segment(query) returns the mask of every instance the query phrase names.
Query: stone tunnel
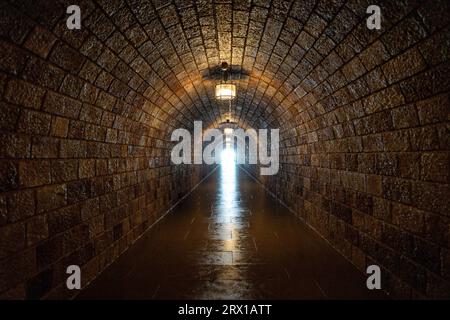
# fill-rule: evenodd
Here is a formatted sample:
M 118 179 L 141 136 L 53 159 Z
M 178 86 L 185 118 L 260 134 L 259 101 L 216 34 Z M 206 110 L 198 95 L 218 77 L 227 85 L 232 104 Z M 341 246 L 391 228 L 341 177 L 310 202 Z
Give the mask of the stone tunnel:
M 449 114 L 450 66 L 450 10 L 449 1 L 323 0 L 292 1 L 286 0 L 0 0 L 0 299 L 145 298 L 364 298 L 438 299 L 450 297 L 450 118 Z M 279 170 L 274 175 L 259 175 L 258 166 L 172 163 L 173 131 L 181 127 L 193 133 L 195 121 L 201 121 L 204 130 L 232 123 L 234 128 L 279 129 Z M 229 64 L 229 80 L 236 86 L 235 99 L 221 102 L 215 95 L 215 86 L 221 82 L 221 63 Z M 366 289 L 367 266 L 379 266 L 382 290 Z M 79 266 L 82 290 L 67 289 L 67 266 Z M 378 5 L 381 15 L 379 28 L 369 28 L 369 5 Z M 70 5 L 79 6 L 81 28 L 69 28 Z

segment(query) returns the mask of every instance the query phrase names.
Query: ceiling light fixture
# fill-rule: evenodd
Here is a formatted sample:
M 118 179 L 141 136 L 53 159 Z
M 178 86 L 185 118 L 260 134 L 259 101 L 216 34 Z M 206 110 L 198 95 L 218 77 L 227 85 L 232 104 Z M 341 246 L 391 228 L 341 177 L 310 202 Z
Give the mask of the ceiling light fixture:
M 235 98 L 236 96 L 236 85 L 232 83 L 228 82 L 229 74 L 229 68 L 228 63 L 224 62 L 223 62 L 221 66 L 222 71 L 223 75 L 221 83 L 216 85 L 215 90 L 215 95 L 217 100 L 223 100 L 221 101 L 231 100 Z
M 224 132 L 226 136 L 227 135 L 228 136 L 233 134 L 233 128 L 227 127 L 228 128 L 224 128 Z

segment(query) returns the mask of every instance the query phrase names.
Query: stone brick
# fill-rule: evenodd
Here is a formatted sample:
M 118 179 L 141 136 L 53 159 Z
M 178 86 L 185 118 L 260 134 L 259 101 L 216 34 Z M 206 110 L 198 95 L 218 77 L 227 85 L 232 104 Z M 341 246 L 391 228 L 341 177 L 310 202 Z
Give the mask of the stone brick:
M 448 299 L 450 296 L 449 294 L 450 290 L 450 285 L 448 281 L 444 281 L 439 277 L 432 273 L 428 273 L 428 279 L 427 283 L 426 292 L 427 296 L 432 298 L 439 299 Z
M 83 56 L 68 46 L 60 42 L 56 42 L 55 46 L 50 55 L 49 60 L 54 63 L 58 66 L 67 71 L 72 72 L 79 72 L 85 60 Z
M 8 104 L 1 102 L 0 103 L 0 128 L 6 130 L 14 130 L 16 127 L 18 120 L 20 116 L 20 110 L 18 107 Z
M 426 241 L 418 237 L 413 237 L 413 250 L 411 253 L 411 257 L 429 270 L 438 273 L 440 272 L 440 250 L 438 246 L 432 243 Z
M 88 221 L 94 217 L 99 215 L 100 214 L 99 207 L 99 198 L 91 198 L 93 199 L 89 199 L 81 204 L 81 217 L 83 221 Z
M 366 68 L 368 71 L 388 60 L 389 58 L 389 54 L 384 46 L 381 41 L 376 41 L 369 47 L 362 52 L 359 56 L 363 64 Z
M 99 176 L 103 176 L 107 174 L 108 173 L 107 162 L 107 161 L 103 159 L 98 159 L 100 160 L 96 160 L 96 175 Z
M 410 139 L 411 147 L 414 150 L 434 150 L 439 149 L 439 140 L 436 129 L 430 125 L 426 127 L 422 127 L 413 129 L 409 131 L 409 135 Z
M 103 110 L 94 106 L 86 104 L 84 104 L 81 110 L 80 115 L 80 120 L 92 123 L 98 124 L 100 123 Z
M 95 87 L 89 84 L 90 83 L 85 83 L 82 88 L 81 91 L 80 96 L 80 100 L 87 103 L 94 104 L 98 95 L 99 90 Z
M 391 222 L 392 220 L 392 205 L 390 201 L 381 198 L 375 197 L 373 199 L 373 216 L 378 219 L 380 219 L 387 222 Z
M 421 157 L 421 179 L 425 180 L 446 183 L 450 182 L 449 178 L 450 172 L 450 156 L 448 152 L 442 152 L 440 153 L 434 152 L 432 153 L 423 153 Z
M 365 136 L 363 136 L 363 148 L 364 152 L 381 152 L 385 150 L 385 143 L 383 139 L 383 135 L 379 134 Z
M 36 256 L 34 250 L 27 250 L 13 256 L 7 259 L 0 260 L 0 270 L 4 270 L 0 275 L 0 291 L 5 291 L 6 289 L 15 287 L 16 285 L 30 277 L 36 272 Z
M 405 100 L 400 89 L 395 85 L 387 88 L 381 91 L 374 93 L 364 100 L 364 106 L 366 113 L 373 113 L 381 110 L 393 108 L 400 105 L 404 103 Z
M 86 140 L 103 141 L 105 140 L 106 132 L 107 131 L 103 128 L 98 126 L 92 125 L 86 125 L 85 128 L 84 133 L 84 137 Z M 90 144 L 91 146 L 93 145 L 91 144 Z M 89 147 L 88 150 L 89 152 Z
M 86 156 L 86 145 L 83 141 L 73 140 L 63 140 L 62 142 L 61 140 L 60 153 L 60 157 L 63 158 L 82 158 Z
M 0 294 L 0 299 L 9 301 L 12 300 L 24 300 L 26 295 L 25 294 L 25 287 L 23 284 L 19 284 L 19 285 L 7 291 Z
M 70 120 L 69 122 L 69 126 L 67 136 L 70 139 L 75 139 L 79 140 L 84 138 L 85 127 L 85 123 L 77 120 Z M 66 145 L 71 145 L 74 141 L 66 143 Z M 78 142 L 82 144 L 81 141 L 78 141 Z
M 425 100 L 416 103 L 419 119 L 421 124 L 424 125 L 448 120 L 448 111 L 449 99 L 448 94 L 444 94 Z
M 14 45 L 0 39 L 0 51 L 3 53 L 0 57 L 0 70 L 16 75 L 20 73 L 24 69 L 27 59 L 27 55 L 25 51 L 19 48 Z
M 442 273 L 446 279 L 449 279 L 450 277 L 450 250 L 443 248 L 441 254 L 441 259 L 442 263 L 441 270 L 442 268 Z
M 79 96 L 82 89 L 84 85 L 84 81 L 81 79 L 72 75 L 68 74 L 64 79 L 60 89 L 60 92 L 64 94 L 73 98 L 77 98 Z
M 59 185 L 55 185 L 47 186 L 40 188 L 36 191 L 37 203 L 37 213 L 45 212 L 65 206 L 67 202 L 67 186 L 63 184 Z
M 368 87 L 370 88 L 370 92 L 374 92 L 382 89 L 386 87 L 387 86 L 387 82 L 383 74 L 382 73 L 380 68 L 376 68 L 370 72 L 366 74 L 365 73 L 364 79 L 367 83 Z
M 342 68 L 342 70 L 346 78 L 349 82 L 354 80 L 365 73 L 366 71 L 360 60 L 357 58 L 355 58 L 352 60 Z
M 88 222 L 89 224 L 89 231 L 91 238 L 95 238 L 96 237 L 103 233 L 105 231 L 105 227 L 104 225 L 105 219 L 104 215 L 99 215 L 94 217 Z
M 31 158 L 57 158 L 59 150 L 59 140 L 53 138 L 41 137 L 32 137 Z
M 422 54 L 427 62 L 432 65 L 436 65 L 447 60 L 449 60 L 450 56 L 449 45 L 450 40 L 448 27 L 434 35 L 428 39 L 419 46 L 419 49 Z
M 381 177 L 377 175 L 367 175 L 367 191 L 368 193 L 373 195 L 380 196 L 382 191 Z
M 8 78 L 6 74 L 0 73 L 0 95 L 4 96 L 3 95 L 5 91 L 5 88 Z
M 362 212 L 366 214 L 370 214 L 370 216 L 373 212 L 373 200 L 371 196 L 359 192 L 356 194 L 355 201 L 355 207 Z
M 413 127 L 417 126 L 419 122 L 418 119 L 417 113 L 414 105 L 407 105 L 392 110 L 392 114 L 393 124 L 395 129 L 399 129 Z
M 0 191 L 7 191 L 12 190 L 18 187 L 19 184 L 18 173 L 19 172 L 17 163 L 13 161 L 5 160 L 1 159 L 3 160 L 0 160 L 0 172 L 2 173 L 0 176 Z
M 26 81 L 34 83 L 43 87 L 48 88 L 54 90 L 58 89 L 63 79 L 64 75 L 64 71 L 58 67 L 41 59 L 33 57 L 29 59 L 24 71 L 24 75 L 23 77 Z
M 426 36 L 426 32 L 416 17 L 412 16 L 407 18 L 398 25 L 391 30 L 384 36 L 382 40 L 385 45 L 389 51 L 391 55 L 395 55 L 404 49 L 406 49 Z M 399 41 L 400 38 L 403 41 Z
M 64 138 L 67 137 L 69 124 L 69 120 L 66 118 L 56 116 L 52 118 L 51 127 L 51 134 L 52 136 Z
M 18 123 L 18 131 L 30 134 L 45 135 L 49 134 L 50 126 L 50 122 L 51 116 L 47 114 L 40 112 L 35 111 L 23 110 Z
M 65 117 L 72 118 L 77 118 L 79 114 L 81 107 L 81 103 L 71 98 L 52 92 L 48 92 L 44 104 L 44 110 L 53 114 Z
M 51 183 L 60 183 L 68 181 L 75 180 L 78 178 L 78 160 L 56 160 L 51 162 Z
M 8 5 L 4 4 L 0 13 L 0 33 L 3 37 L 11 39 L 15 43 L 22 43 L 26 36 L 32 28 L 31 22 L 25 17 L 16 9 L 12 5 Z
M 424 182 L 415 182 L 412 186 L 412 203 L 417 207 L 424 210 L 428 210 L 446 215 L 448 216 L 450 209 L 450 199 L 445 195 L 448 195 L 450 191 L 450 187 L 446 185 Z
M 41 160 L 25 161 L 19 161 L 19 181 L 21 186 L 27 187 L 31 187 L 43 185 L 51 183 L 50 174 L 50 162 L 46 160 Z
M 407 204 L 411 204 L 411 185 L 410 181 L 396 178 L 386 177 L 382 177 L 382 184 L 383 196 L 388 199 L 396 201 Z
M 425 230 L 425 216 L 423 212 L 412 207 L 403 205 L 402 204 L 394 203 L 392 209 L 392 222 L 399 227 L 403 229 L 407 230 L 416 234 L 423 234 Z
M 16 223 L 0 228 L 0 259 L 7 257 L 21 250 L 25 247 L 25 224 Z
M 102 71 L 97 78 L 95 82 L 95 85 L 105 90 L 107 90 L 111 84 L 114 78 L 112 78 L 114 77 L 107 72 L 103 71 Z
M 81 224 L 65 232 L 63 237 L 64 253 L 66 254 L 73 253 L 73 252 L 89 242 L 89 226 L 85 224 Z
M 79 175 L 78 175 L 80 179 L 89 178 L 95 176 L 95 160 L 93 159 L 89 159 L 85 160 L 80 160 L 79 163 Z
M 37 267 L 40 269 L 47 267 L 56 261 L 63 256 L 64 251 L 63 244 L 63 238 L 60 234 L 47 240 L 37 245 L 35 254 Z
M 30 139 L 26 136 L 14 134 L 8 134 L 0 133 L 0 154 L 7 158 L 28 158 L 30 155 Z
M 446 75 L 449 71 L 449 67 L 448 63 L 444 63 L 437 66 L 433 68 L 411 77 L 404 80 L 400 83 L 401 88 L 407 102 L 412 102 L 428 98 L 436 94 L 439 94 L 444 92 L 448 92 L 450 87 L 450 83 Z
M 399 130 L 401 131 L 394 131 L 386 132 L 382 134 L 382 139 L 384 147 L 384 150 L 393 152 L 408 151 L 411 149 L 410 144 L 408 132 L 403 130 Z
M 356 133 L 359 135 L 364 135 L 368 134 L 373 133 L 388 131 L 393 129 L 392 118 L 388 111 L 373 114 L 364 118 L 358 119 L 354 122 Z
M 401 278 L 414 288 L 415 288 L 421 292 L 425 292 L 427 283 L 426 278 L 427 274 L 425 269 L 416 264 L 412 263 L 411 261 L 406 258 L 401 258 L 399 264 L 399 273 L 401 276 Z
M 80 207 L 77 205 L 73 205 L 71 206 L 65 207 L 55 211 L 48 213 L 48 227 L 50 235 L 55 235 L 59 233 L 63 232 L 81 223 L 80 212 Z
M 53 46 L 56 40 L 55 36 L 50 32 L 44 28 L 40 26 L 36 26 L 32 33 L 30 34 L 25 43 L 25 47 L 32 51 L 41 57 L 45 59 Z
M 0 226 L 7 224 L 8 220 L 8 216 L 7 201 L 5 196 L 0 196 Z
M 417 153 L 402 153 L 398 154 L 399 171 L 399 175 L 404 178 L 417 179 L 421 178 L 420 177 L 420 155 Z
M 27 221 L 26 228 L 27 246 L 32 246 L 48 238 L 49 233 L 46 216 L 44 215 L 40 215 L 35 217 Z
M 5 97 L 9 102 L 30 108 L 39 109 L 42 103 L 45 92 L 45 90 L 29 83 L 24 81 L 16 80 L 11 80 L 8 84 Z
M 97 77 L 100 73 L 101 72 L 101 68 L 95 64 L 88 60 L 84 63 L 84 64 L 80 72 L 79 73 L 80 78 L 81 78 L 91 83 L 95 82 Z
M 89 180 L 81 180 L 77 181 L 69 182 L 67 186 L 68 194 L 68 203 L 71 204 L 79 202 L 85 200 L 89 198 L 91 193 L 91 185 Z
M 26 295 L 27 299 L 36 299 L 41 298 L 52 288 L 53 284 L 53 269 L 49 269 L 45 270 L 40 273 L 29 280 L 27 282 Z
M 398 81 L 415 74 L 424 69 L 426 65 L 422 57 L 417 49 L 413 48 L 398 56 L 388 62 L 382 66 L 383 72 L 387 79 L 390 84 Z
M 440 144 L 439 147 L 444 150 L 448 150 L 448 146 L 450 145 L 450 135 L 448 135 L 448 134 L 450 130 L 450 126 L 448 124 L 445 124 L 441 125 L 437 125 L 436 128 L 437 131 Z
M 396 154 L 386 153 L 382 153 L 380 154 L 376 154 L 375 162 L 376 166 L 376 172 L 381 175 L 386 176 L 397 176 L 399 172 L 399 163 L 398 158 Z
M 109 72 L 111 72 L 117 64 L 119 60 L 110 49 L 105 49 L 97 60 L 97 63 L 102 67 Z M 97 81 L 99 81 L 98 78 Z
M 22 220 L 35 214 L 35 195 L 33 190 L 22 190 L 24 191 L 19 191 L 9 195 L 7 198 L 8 208 L 8 219 L 10 222 L 14 222 Z
M 449 228 L 450 222 L 450 218 L 434 213 L 425 212 L 425 231 L 424 238 L 429 241 L 443 246 L 447 246 L 450 240 L 450 232 Z
M 331 205 L 331 213 L 340 219 L 341 219 L 348 223 L 351 223 L 352 219 L 352 212 L 351 208 L 349 208 L 337 202 L 332 202 Z

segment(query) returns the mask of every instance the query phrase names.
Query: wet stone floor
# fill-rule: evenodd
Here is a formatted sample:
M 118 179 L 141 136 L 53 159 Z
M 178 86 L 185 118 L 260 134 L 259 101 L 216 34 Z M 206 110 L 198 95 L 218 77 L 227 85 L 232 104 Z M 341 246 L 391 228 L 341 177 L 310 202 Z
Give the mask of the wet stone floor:
M 231 163 L 221 165 L 169 214 L 151 229 L 83 291 L 78 295 L 78 299 L 353 299 L 382 298 L 381 292 L 369 291 L 365 286 L 366 278 L 353 266 L 291 213 L 268 195 L 259 183 L 255 181 L 241 168 Z

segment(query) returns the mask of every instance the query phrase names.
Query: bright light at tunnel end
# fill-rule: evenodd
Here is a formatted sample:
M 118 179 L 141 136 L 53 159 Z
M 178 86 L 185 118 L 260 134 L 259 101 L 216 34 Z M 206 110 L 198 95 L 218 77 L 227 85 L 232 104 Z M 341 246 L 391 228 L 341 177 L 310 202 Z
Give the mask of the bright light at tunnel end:
M 229 162 L 233 164 L 242 164 L 259 165 L 261 175 L 274 175 L 278 173 L 279 167 L 279 129 L 250 129 L 244 130 L 240 128 L 230 130 L 208 129 L 203 132 L 202 121 L 195 121 L 194 124 L 193 136 L 189 130 L 182 128 L 175 129 L 172 133 L 171 140 L 177 142 L 173 147 L 171 151 L 171 160 L 173 164 L 207 164 L 209 165 Z M 224 137 L 226 143 L 226 147 L 224 150 Z
M 224 165 L 235 165 L 236 159 L 236 155 L 233 149 L 230 148 L 232 147 L 227 147 L 225 148 L 224 148 L 221 154 L 221 164 Z

